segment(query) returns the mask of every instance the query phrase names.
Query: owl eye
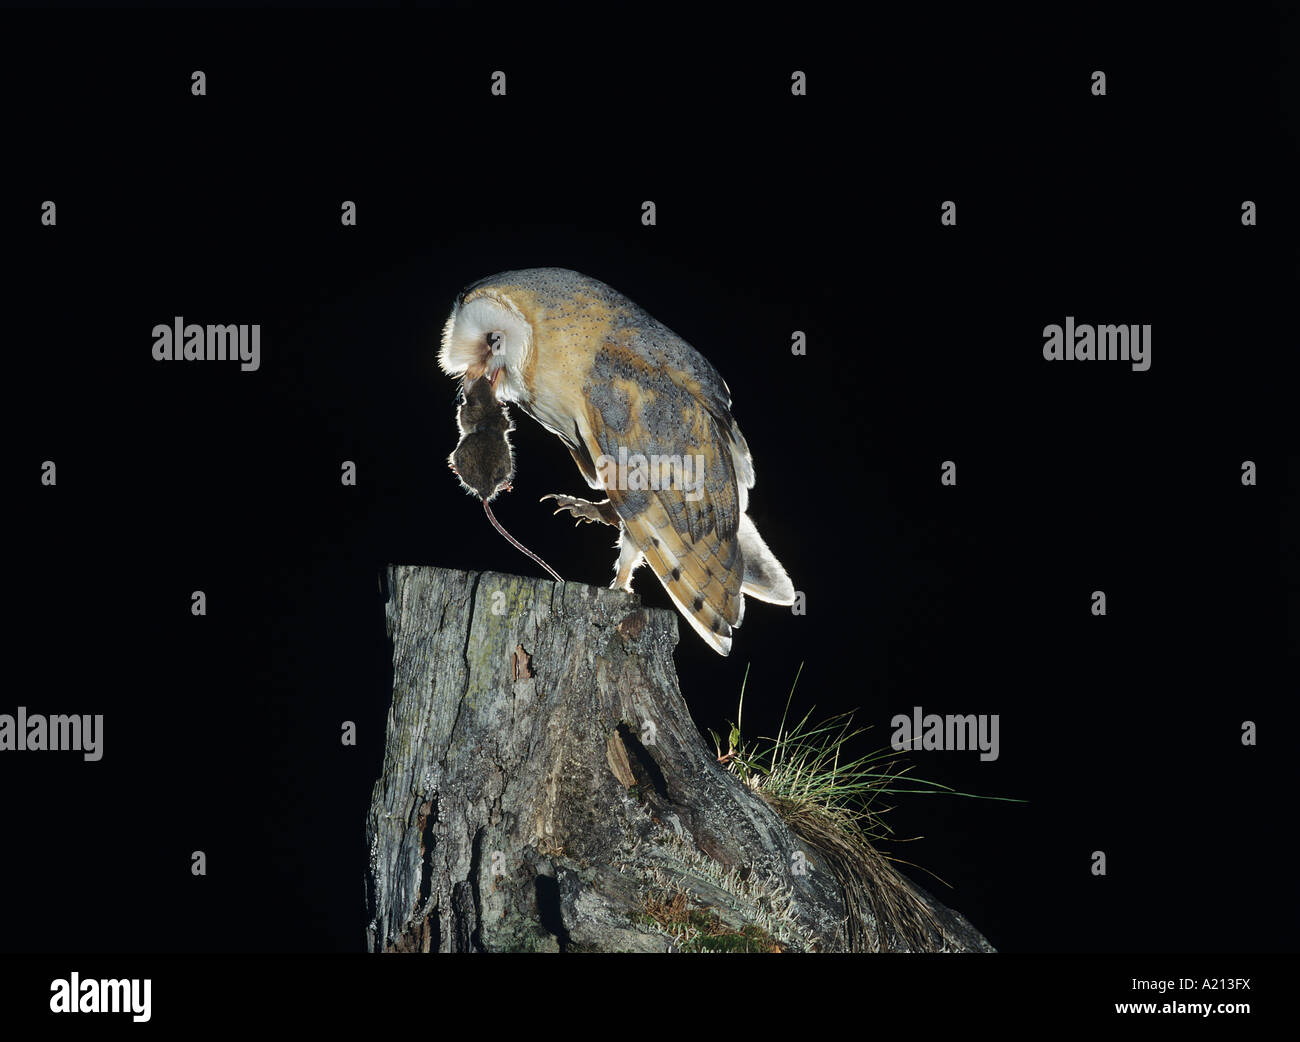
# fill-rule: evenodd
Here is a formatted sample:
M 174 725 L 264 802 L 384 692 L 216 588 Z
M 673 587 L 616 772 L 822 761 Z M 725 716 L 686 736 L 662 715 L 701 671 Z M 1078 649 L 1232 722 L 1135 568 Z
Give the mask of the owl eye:
M 493 354 L 498 354 L 503 350 L 504 340 L 503 334 L 498 331 L 493 331 L 488 333 L 486 338 L 489 348 Z

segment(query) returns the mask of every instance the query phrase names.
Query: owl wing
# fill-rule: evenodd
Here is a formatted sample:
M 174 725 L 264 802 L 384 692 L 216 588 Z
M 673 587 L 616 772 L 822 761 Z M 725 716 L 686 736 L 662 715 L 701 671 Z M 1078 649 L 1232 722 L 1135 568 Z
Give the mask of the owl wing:
M 724 655 L 730 650 L 732 630 L 742 622 L 744 567 L 739 535 L 742 514 L 741 491 L 736 474 L 734 424 L 720 420 L 689 384 L 661 372 L 646 380 L 616 380 L 614 394 L 597 396 L 575 427 L 592 461 L 639 457 L 649 462 L 677 457 L 683 461 L 679 481 L 651 481 L 660 487 L 642 487 L 633 476 L 635 463 L 626 469 L 626 487 L 605 487 L 608 497 L 623 523 L 624 535 L 640 550 L 670 596 L 701 637 Z M 650 476 L 665 477 L 663 468 L 649 467 Z

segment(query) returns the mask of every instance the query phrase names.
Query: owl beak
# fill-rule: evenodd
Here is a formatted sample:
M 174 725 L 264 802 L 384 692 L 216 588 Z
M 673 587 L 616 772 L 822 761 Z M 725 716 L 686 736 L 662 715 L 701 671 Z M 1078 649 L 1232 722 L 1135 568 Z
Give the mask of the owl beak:
M 490 385 L 495 396 L 498 388 L 498 385 L 504 374 L 505 366 L 500 366 L 492 371 L 489 378 Z

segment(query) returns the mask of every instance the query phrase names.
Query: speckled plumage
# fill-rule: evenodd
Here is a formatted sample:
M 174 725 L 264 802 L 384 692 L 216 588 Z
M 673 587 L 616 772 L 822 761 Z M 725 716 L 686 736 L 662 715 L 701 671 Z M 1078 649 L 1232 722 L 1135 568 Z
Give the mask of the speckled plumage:
M 694 629 L 721 654 L 729 653 L 733 631 L 743 621 L 745 593 L 775 603 L 793 603 L 794 587 L 745 514 L 754 473 L 748 447 L 730 413 L 730 390 L 712 365 L 685 341 L 624 296 L 598 280 L 565 269 L 547 268 L 502 273 L 472 284 L 461 295 L 445 327 L 439 361 L 446 373 L 472 381 L 485 375 L 499 399 L 514 402 L 565 442 L 588 484 L 609 496 L 601 504 L 556 496 L 559 505 L 580 519 L 618 525 L 620 553 L 614 586 L 630 589 L 631 574 L 644 558 Z M 678 470 L 676 485 L 644 488 L 628 470 L 617 476 L 608 463 L 623 456 L 702 461 L 702 475 Z

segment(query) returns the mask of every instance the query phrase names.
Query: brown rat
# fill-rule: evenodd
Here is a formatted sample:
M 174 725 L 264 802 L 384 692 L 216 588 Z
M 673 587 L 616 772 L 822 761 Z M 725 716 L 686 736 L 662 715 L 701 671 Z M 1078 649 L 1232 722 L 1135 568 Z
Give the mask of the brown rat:
M 507 436 L 514 428 L 505 406 L 496 400 L 490 380 L 484 376 L 466 386 L 462 384 L 462 401 L 457 413 L 457 424 L 462 436 L 449 459 L 449 464 L 465 489 L 481 501 L 489 521 L 510 543 L 537 563 L 558 581 L 563 582 L 561 576 L 542 560 L 512 537 L 494 517 L 489 503 L 500 491 L 509 491 L 514 474 L 513 451 Z
M 461 438 L 448 461 L 465 489 L 485 503 L 489 502 L 501 491 L 509 490 L 514 473 L 513 451 L 507 435 L 514 427 L 504 406 L 495 399 L 490 381 L 480 377 L 462 391 L 462 402 L 456 415 Z

